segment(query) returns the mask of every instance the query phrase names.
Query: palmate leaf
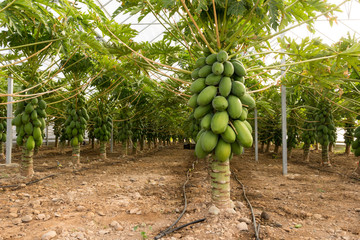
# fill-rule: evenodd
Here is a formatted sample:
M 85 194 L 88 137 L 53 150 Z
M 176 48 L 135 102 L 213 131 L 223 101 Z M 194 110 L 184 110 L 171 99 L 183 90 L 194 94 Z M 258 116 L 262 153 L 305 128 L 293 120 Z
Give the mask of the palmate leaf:
M 228 8 L 227 15 L 230 15 L 238 17 L 244 16 L 247 11 L 248 11 L 247 7 L 247 3 L 246 5 L 245 1 L 229 0 L 228 3 Z
M 279 25 L 280 15 L 283 11 L 284 9 L 284 5 L 283 0 L 270 0 L 269 5 L 269 15 L 270 23 L 271 27 L 276 31 Z

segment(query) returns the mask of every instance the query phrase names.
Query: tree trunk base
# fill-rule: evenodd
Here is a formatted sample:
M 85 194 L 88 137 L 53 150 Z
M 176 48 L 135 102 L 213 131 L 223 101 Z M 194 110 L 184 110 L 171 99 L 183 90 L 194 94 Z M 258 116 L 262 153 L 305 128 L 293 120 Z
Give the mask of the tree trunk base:
M 32 177 L 34 173 L 33 166 L 33 154 L 34 154 L 33 150 L 27 150 L 26 147 L 23 147 L 22 154 L 22 158 L 21 167 L 20 171 L 22 176 L 27 177 Z
M 72 156 L 72 162 L 73 166 L 79 166 L 80 164 L 80 146 L 78 145 L 79 146 L 75 146 L 73 147 Z
M 322 146 L 322 153 L 321 166 L 331 166 L 330 157 L 329 159 L 328 145 L 324 146 Z
M 222 209 L 227 209 L 231 207 L 230 194 L 230 169 L 229 158 L 227 161 L 221 162 L 213 160 L 211 164 L 211 174 L 210 172 L 212 191 L 212 199 L 213 203 L 217 208 Z
M 303 152 L 304 150 L 303 155 L 303 161 L 306 162 L 310 162 L 310 157 L 309 159 L 310 153 L 310 146 L 311 145 L 307 144 L 305 146 L 304 144 Z
M 345 154 L 348 156 L 350 155 L 351 151 L 351 145 L 350 144 L 346 144 Z

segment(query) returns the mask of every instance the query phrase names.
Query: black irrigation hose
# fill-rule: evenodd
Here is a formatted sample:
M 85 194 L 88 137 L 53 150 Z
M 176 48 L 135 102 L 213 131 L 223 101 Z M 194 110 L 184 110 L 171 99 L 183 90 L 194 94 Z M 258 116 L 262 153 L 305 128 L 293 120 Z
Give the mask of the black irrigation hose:
M 259 236 L 260 224 L 257 226 L 254 212 L 251 204 L 248 198 L 247 197 L 245 192 L 245 188 L 241 181 L 237 178 L 236 174 L 233 172 L 234 173 L 233 175 L 237 182 L 242 186 L 243 194 L 243 195 L 247 202 L 250 208 L 252 216 L 253 224 L 254 225 L 255 237 L 256 240 L 260 240 Z
M 192 163 L 192 168 L 188 170 L 186 176 L 188 177 L 183 185 L 184 204 L 184 208 L 181 214 L 180 215 L 173 224 L 172 224 L 166 229 L 154 237 L 154 240 L 156 240 L 160 239 L 166 235 L 173 232 L 192 224 L 199 223 L 197 222 L 202 222 L 206 220 L 206 218 L 201 219 L 182 225 L 178 227 L 174 228 L 173 227 L 178 223 L 185 213 L 187 208 L 186 186 L 187 182 L 188 184 L 190 172 L 194 169 L 195 162 Z
M 25 183 L 25 185 L 30 185 L 41 181 L 48 178 L 57 176 L 59 174 L 53 174 L 46 176 L 42 178 L 30 181 L 30 182 Z M 13 185 L 8 185 L 0 186 L 0 188 L 18 188 L 23 184 L 17 184 Z

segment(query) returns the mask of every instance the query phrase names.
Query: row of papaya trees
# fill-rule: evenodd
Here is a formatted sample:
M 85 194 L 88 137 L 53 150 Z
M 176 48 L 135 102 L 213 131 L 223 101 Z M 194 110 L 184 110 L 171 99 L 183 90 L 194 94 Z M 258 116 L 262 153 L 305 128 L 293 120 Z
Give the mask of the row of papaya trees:
M 56 2 L 23 0 L 19 2 L 6 0 L 0 3 L 0 24 L 4 29 L 0 35 L 0 44 L 8 53 L 2 61 L 4 72 L 1 78 L 13 78 L 15 83 L 14 99 L 16 103 L 13 123 L 16 127 L 17 143 L 23 147 L 22 166 L 24 176 L 33 175 L 33 154 L 37 152 L 44 138 L 44 129 L 51 124 L 61 146 L 68 142 L 72 147 L 72 164 L 77 165 L 80 161 L 80 145 L 86 137 L 99 142 L 101 156 L 106 158 L 106 145 L 113 134 L 115 140 L 122 142 L 125 149 L 128 142 L 143 144 L 145 138 L 148 143 L 173 139 L 191 138 L 196 141 L 196 155 L 200 158 L 209 157 L 212 183 L 212 198 L 215 205 L 222 209 L 230 208 L 230 162 L 234 155 L 242 153 L 244 148 L 253 146 L 253 109 L 258 108 L 260 142 L 266 144 L 273 142 L 279 149 L 281 140 L 279 128 L 279 84 L 285 85 L 288 90 L 288 132 L 289 150 L 297 146 L 299 141 L 304 142 L 304 152 L 306 157 L 311 144 L 322 144 L 323 161 L 328 163 L 328 145 L 336 141 L 335 128 L 348 123 L 347 129 L 353 129 L 352 120 L 357 115 L 359 95 L 357 91 L 359 44 L 355 39 L 348 37 L 331 46 L 322 43 L 320 39 L 305 39 L 300 43 L 288 38 L 278 38 L 283 34 L 297 26 L 306 24 L 310 31 L 314 31 L 313 24 L 318 17 L 326 16 L 331 24 L 336 21 L 335 12 L 346 0 L 336 5 L 319 0 L 310 2 L 302 1 L 215 0 L 201 1 L 124 1 L 109 19 L 93 0 L 81 0 L 73 4 L 60 4 Z M 123 13 L 138 14 L 140 21 L 150 14 L 166 29 L 162 39 L 156 42 L 137 42 L 133 40 L 139 33 L 128 24 L 119 24 L 114 20 L 116 16 Z M 278 41 L 282 51 L 271 45 L 271 41 Z M 265 64 L 264 58 L 272 57 L 272 64 Z M 349 145 L 352 134 L 347 134 Z M 7 92 L 4 85 L 1 92 Z M 173 23 L 174 15 L 178 21 Z

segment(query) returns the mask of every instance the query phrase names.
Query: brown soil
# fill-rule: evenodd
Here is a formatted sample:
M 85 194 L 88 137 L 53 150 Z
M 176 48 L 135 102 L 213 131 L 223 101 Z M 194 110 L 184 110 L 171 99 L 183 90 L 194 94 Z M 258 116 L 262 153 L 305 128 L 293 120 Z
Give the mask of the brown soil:
M 57 149 L 50 147 L 44 147 L 34 161 L 36 174 L 33 179 L 38 179 L 53 174 L 57 175 L 31 185 L 24 185 L 30 179 L 23 179 L 15 172 L 16 168 L 0 167 L 0 185 L 22 184 L 20 188 L 0 188 L 0 239 L 41 239 L 42 235 L 50 231 L 56 231 L 56 235 L 53 239 L 152 239 L 177 219 L 184 207 L 183 186 L 189 171 L 189 181 L 186 185 L 186 194 L 188 202 L 187 211 L 177 226 L 202 218 L 207 218 L 205 222 L 194 224 L 161 238 L 171 240 L 182 239 L 186 240 L 219 239 L 254 239 L 253 225 L 248 223 L 248 231 L 239 231 L 239 222 L 251 220 L 251 212 L 244 198 L 241 185 L 232 179 L 232 198 L 235 204 L 235 213 L 224 213 L 216 216 L 210 215 L 208 211 L 211 206 L 207 160 L 196 161 L 192 150 L 184 150 L 181 144 L 143 152 L 135 156 L 122 156 L 119 151 L 108 155 L 108 160 L 100 161 L 98 149 L 93 150 L 87 146 L 82 149 L 82 165 L 80 171 L 74 171 L 67 163 L 71 158 L 71 150 L 67 149 L 66 155 L 59 154 Z M 260 154 L 258 164 L 254 160 L 253 149 L 248 149 L 244 155 L 232 158 L 231 163 L 233 172 L 245 186 L 246 193 L 254 209 L 257 221 L 260 225 L 260 239 L 360 239 L 360 178 L 353 172 L 357 160 L 353 155 L 349 157 L 341 154 L 331 155 L 333 167 L 319 167 L 321 152 L 311 152 L 311 163 L 302 163 L 302 151 L 295 149 L 288 166 L 288 176 L 282 176 L 281 164 L 281 155 L 267 154 Z M 14 162 L 19 162 L 21 152 L 14 152 Z M 269 220 L 259 217 L 263 211 L 267 213 Z M 28 222 L 25 216 L 29 216 L 33 219 Z M 114 149 L 122 149 L 119 145 Z

